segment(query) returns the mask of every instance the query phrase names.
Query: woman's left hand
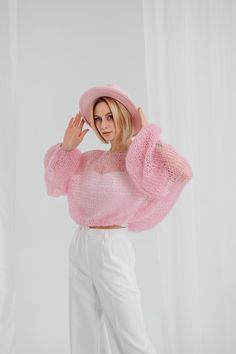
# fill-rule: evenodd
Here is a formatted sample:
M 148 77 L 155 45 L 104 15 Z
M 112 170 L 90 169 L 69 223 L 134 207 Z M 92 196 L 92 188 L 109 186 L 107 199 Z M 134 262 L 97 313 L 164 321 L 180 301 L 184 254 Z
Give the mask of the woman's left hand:
M 147 119 L 141 107 L 138 108 L 138 109 L 142 124 L 142 127 L 148 124 L 149 124 Z
M 146 117 L 147 116 L 145 116 L 143 111 L 141 107 L 138 107 L 137 111 L 138 110 L 141 121 L 141 123 L 142 127 L 141 128 L 148 124 L 150 123 L 148 122 Z M 131 140 L 133 141 L 135 138 L 136 137 L 132 137 Z

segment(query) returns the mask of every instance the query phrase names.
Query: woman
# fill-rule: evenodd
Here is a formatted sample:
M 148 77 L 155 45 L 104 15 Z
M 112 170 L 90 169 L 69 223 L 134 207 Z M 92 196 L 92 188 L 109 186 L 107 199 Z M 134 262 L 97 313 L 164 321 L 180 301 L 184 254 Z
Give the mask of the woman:
M 170 145 L 163 142 L 160 137 L 161 129 L 155 124 L 149 124 L 141 109 L 137 109 L 130 97 L 115 84 L 88 89 L 80 98 L 80 112 L 70 120 L 62 142 L 49 148 L 44 158 L 45 174 L 48 195 L 53 196 L 67 195 L 70 215 L 79 226 L 75 231 L 69 249 L 70 270 L 69 279 L 69 301 L 71 354 L 103 354 L 107 353 L 126 354 L 152 354 L 156 353 L 146 331 L 140 300 L 141 296 L 136 280 L 135 267 L 136 260 L 134 248 L 128 236 L 129 231 L 140 231 L 152 228 L 163 220 L 175 203 L 183 188 L 192 177 L 192 170 L 186 159 L 182 156 Z M 82 141 L 89 129 L 82 130 L 85 122 L 90 126 L 101 141 L 111 146 L 108 151 L 100 150 L 80 151 L 77 147 Z

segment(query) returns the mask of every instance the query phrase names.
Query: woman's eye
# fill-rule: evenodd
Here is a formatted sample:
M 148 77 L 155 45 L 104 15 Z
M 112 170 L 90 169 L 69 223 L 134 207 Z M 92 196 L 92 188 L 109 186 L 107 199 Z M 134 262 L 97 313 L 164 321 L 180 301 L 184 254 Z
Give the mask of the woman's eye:
M 101 119 L 100 117 L 96 117 L 95 119 L 94 117 L 94 121 Z M 109 119 L 112 118 L 113 120 L 113 115 L 109 115 L 108 117 Z

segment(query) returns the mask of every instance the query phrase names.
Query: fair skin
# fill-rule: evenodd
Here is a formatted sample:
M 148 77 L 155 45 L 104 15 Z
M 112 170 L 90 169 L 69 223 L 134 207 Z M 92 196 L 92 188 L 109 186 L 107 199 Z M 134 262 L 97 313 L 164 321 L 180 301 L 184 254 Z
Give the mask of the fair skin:
M 129 146 L 132 142 L 132 141 L 125 146 L 121 146 L 116 143 L 116 137 L 119 132 L 117 132 L 113 121 L 112 114 L 106 102 L 100 102 L 96 105 L 94 113 L 95 123 L 98 130 L 103 137 L 108 141 L 110 141 L 111 145 L 110 151 L 114 152 L 127 151 Z M 63 142 L 61 145 L 64 150 L 69 151 L 74 149 L 82 142 L 84 137 L 88 133 L 89 129 L 82 130 L 85 121 L 82 117 L 80 112 L 76 114 L 75 118 L 72 117 L 70 120 L 64 135 Z M 120 225 L 110 225 L 108 226 L 89 226 L 90 228 L 107 229 L 120 228 L 124 227 Z M 138 108 L 139 112 L 142 123 L 142 127 L 148 123 L 146 118 L 143 113 L 141 107 Z M 106 132 L 111 132 L 108 134 L 103 134 Z
M 118 135 L 119 131 L 116 131 L 116 130 L 112 113 L 109 107 L 106 102 L 99 102 L 98 104 L 97 102 L 94 112 L 94 121 L 97 129 L 101 135 L 105 140 L 110 142 L 111 145 L 110 150 L 112 152 L 124 152 L 128 151 L 128 147 L 131 143 L 131 142 L 126 145 L 122 146 L 120 145 L 116 142 L 116 138 Z M 108 133 L 105 132 L 110 132 Z
M 127 145 L 123 146 L 119 146 L 116 142 L 116 136 L 117 136 L 119 132 L 116 132 L 116 130 L 112 116 L 112 112 L 110 111 L 109 106 L 105 103 L 107 102 L 100 102 L 96 105 L 94 113 L 94 118 L 95 124 L 98 130 L 105 140 L 110 141 L 111 145 L 110 151 L 115 152 L 124 151 L 124 152 L 128 151 L 128 147 L 132 142 L 131 140 Z M 140 115 L 142 126 L 148 124 L 147 118 L 145 116 L 141 108 L 140 106 L 138 110 Z M 111 132 L 107 134 L 104 133 L 107 132 Z

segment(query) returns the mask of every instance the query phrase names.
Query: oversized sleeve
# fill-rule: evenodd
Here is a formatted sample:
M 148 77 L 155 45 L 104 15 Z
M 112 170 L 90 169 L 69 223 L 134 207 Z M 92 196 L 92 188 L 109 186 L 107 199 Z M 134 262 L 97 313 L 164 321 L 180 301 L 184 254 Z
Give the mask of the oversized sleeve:
M 46 185 L 48 195 L 51 196 L 57 197 L 61 195 L 67 195 L 68 181 L 78 168 L 81 161 L 81 156 L 82 154 L 79 149 L 76 148 L 70 151 L 67 151 L 62 148 L 62 143 L 57 143 L 49 148 L 46 152 L 44 156 L 43 162 L 44 166 L 44 178 Z
M 161 128 L 155 124 L 148 124 L 143 126 L 134 139 L 129 148 L 126 158 L 126 168 L 129 175 L 137 187 L 150 198 L 161 199 L 168 196 L 170 192 L 175 192 L 181 185 L 181 189 L 192 177 L 192 170 L 186 158 L 179 154 L 173 146 L 162 141 L 161 136 Z

